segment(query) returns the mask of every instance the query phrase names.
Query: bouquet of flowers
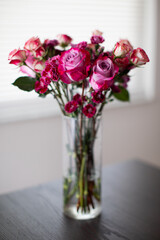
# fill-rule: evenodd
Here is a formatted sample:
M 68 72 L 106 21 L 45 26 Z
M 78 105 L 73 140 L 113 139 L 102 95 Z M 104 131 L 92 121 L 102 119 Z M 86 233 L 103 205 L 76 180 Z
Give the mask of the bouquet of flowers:
M 38 37 L 33 37 L 26 42 L 23 49 L 14 49 L 9 55 L 9 63 L 19 66 L 21 71 L 27 75 L 16 79 L 13 85 L 25 91 L 30 91 L 34 90 L 40 97 L 44 97 L 50 94 L 55 98 L 63 114 L 67 117 L 74 118 L 78 122 L 74 126 L 75 137 L 74 138 L 74 144 L 66 143 L 67 150 L 75 164 L 74 174 L 76 180 L 74 182 L 70 180 L 74 170 L 69 167 L 68 174 L 64 179 L 64 204 L 66 207 L 75 194 L 77 201 L 76 205 L 77 213 L 81 208 L 81 213 L 89 212 L 95 208 L 95 201 L 100 201 L 100 181 L 95 179 L 90 175 L 95 174 L 95 163 L 93 151 L 97 134 L 99 127 L 99 117 L 101 116 L 104 106 L 115 99 L 122 101 L 129 101 L 129 93 L 127 89 L 130 78 L 129 72 L 133 69 L 149 62 L 149 58 L 143 49 L 139 48 L 134 49 L 129 40 L 123 39 L 116 43 L 111 51 L 106 51 L 102 45 L 104 39 L 101 32 L 97 30 L 92 33 L 89 43 L 85 41 L 75 44 L 72 43 L 72 38 L 66 35 L 61 34 L 57 36 L 57 39 L 51 40 L 47 39 L 42 43 Z

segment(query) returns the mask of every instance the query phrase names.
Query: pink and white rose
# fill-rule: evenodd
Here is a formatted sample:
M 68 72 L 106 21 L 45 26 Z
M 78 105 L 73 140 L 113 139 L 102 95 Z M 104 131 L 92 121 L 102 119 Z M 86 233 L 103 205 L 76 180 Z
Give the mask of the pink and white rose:
M 146 64 L 148 61 L 149 63 L 149 59 L 145 51 L 141 48 L 136 48 L 138 49 L 134 49 L 131 55 L 131 61 L 133 64 L 138 66 Z
M 40 39 L 37 37 L 33 37 L 31 38 L 25 43 L 24 48 L 25 50 L 30 51 L 35 51 L 38 47 L 42 45 Z
M 116 57 L 125 57 L 133 48 L 129 41 L 127 40 L 120 40 L 120 41 L 116 43 L 115 47 L 113 52 Z
M 76 81 L 76 82 L 80 81 L 84 79 L 88 76 L 88 72 L 90 68 L 90 55 L 88 51 L 83 49 L 77 48 L 72 48 L 62 53 L 60 58 L 59 61 L 58 72 L 59 70 L 60 77 L 63 82 L 68 84 L 72 82 L 72 81 Z
M 42 46 L 38 46 L 33 52 L 33 55 L 37 58 L 43 57 L 45 54 L 45 50 Z
M 21 66 L 23 65 L 25 60 L 26 60 L 27 56 L 26 57 L 26 52 L 25 50 L 15 49 L 9 53 L 8 59 L 10 64 L 15 64 L 13 65 Z
M 93 72 L 90 78 L 90 81 L 91 85 L 94 90 L 105 90 L 107 89 L 113 84 L 114 80 L 113 80 L 118 71 L 118 68 L 109 57 L 105 56 L 103 57 L 99 57 L 96 62 L 94 66 L 93 67 Z
M 72 41 L 72 38 L 70 36 L 63 34 L 58 34 L 57 37 L 58 41 L 60 46 L 65 47 L 69 45 Z

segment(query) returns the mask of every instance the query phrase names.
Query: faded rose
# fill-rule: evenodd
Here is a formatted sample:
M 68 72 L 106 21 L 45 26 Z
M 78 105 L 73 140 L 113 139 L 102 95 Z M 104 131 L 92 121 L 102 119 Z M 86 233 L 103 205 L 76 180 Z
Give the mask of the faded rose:
M 60 46 L 65 47 L 69 45 L 71 43 L 72 39 L 72 38 L 67 35 L 63 34 L 58 34 L 57 37 L 58 41 Z
M 147 64 L 145 63 L 149 62 L 149 59 L 145 51 L 141 48 L 136 48 L 138 49 L 134 49 L 131 55 L 131 61 L 134 65 L 138 65 L 136 66 Z
M 125 40 L 120 40 L 120 41 L 116 43 L 115 47 L 113 52 L 116 57 L 122 57 L 126 56 L 126 54 L 130 52 L 133 48 L 129 41 L 124 39 Z
M 38 47 L 42 45 L 40 39 L 37 37 L 33 37 L 31 38 L 25 43 L 24 48 L 25 49 L 28 51 L 35 51 Z
M 102 32 L 98 30 L 94 30 L 92 33 L 93 36 L 102 36 L 103 32 Z
M 99 57 L 96 62 L 94 66 L 93 67 L 93 72 L 90 78 L 90 82 L 93 89 L 96 90 L 104 90 L 109 88 L 113 83 L 113 79 L 118 71 L 118 67 L 113 63 L 111 59 L 106 56 L 102 57 Z
M 69 84 L 70 83 L 73 81 L 77 81 L 76 82 L 80 81 L 84 79 L 88 76 L 88 72 L 90 68 L 90 55 L 88 51 L 83 49 L 76 48 L 72 48 L 62 53 L 59 61 L 58 72 L 59 70 L 61 80 L 65 83 Z
M 25 60 L 26 60 L 27 56 L 26 57 L 26 52 L 25 50 L 15 49 L 9 53 L 8 59 L 10 64 L 12 64 L 16 65 L 21 66 L 23 65 Z

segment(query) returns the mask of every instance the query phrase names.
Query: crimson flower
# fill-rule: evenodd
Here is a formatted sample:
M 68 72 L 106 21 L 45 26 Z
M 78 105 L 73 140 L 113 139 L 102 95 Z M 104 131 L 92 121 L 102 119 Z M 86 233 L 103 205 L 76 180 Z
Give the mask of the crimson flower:
M 74 100 L 70 101 L 65 105 L 65 110 L 67 113 L 71 113 L 75 111 L 76 111 L 76 110 L 78 107 L 78 105 L 76 101 Z
M 101 92 L 103 91 L 95 91 L 91 93 L 92 97 L 92 100 L 93 102 L 98 104 L 103 102 L 105 99 L 105 95 Z
M 91 104 L 87 104 L 82 110 L 83 113 L 86 117 L 91 118 L 95 115 L 96 111 L 96 107 L 95 107 Z

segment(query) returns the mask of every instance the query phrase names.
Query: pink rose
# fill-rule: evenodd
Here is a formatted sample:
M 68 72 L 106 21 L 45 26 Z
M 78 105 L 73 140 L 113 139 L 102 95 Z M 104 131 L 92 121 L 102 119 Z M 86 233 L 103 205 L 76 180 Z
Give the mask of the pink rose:
M 123 57 L 127 55 L 125 54 L 128 54 L 133 48 L 129 42 L 128 40 L 120 40 L 120 41 L 116 43 L 115 47 L 113 52 L 116 57 Z
M 27 56 L 26 57 L 26 52 L 25 50 L 15 49 L 9 53 L 8 59 L 10 62 L 8 63 L 13 64 L 20 66 L 21 66 L 23 65 L 25 60 L 26 60 Z
M 92 36 L 102 36 L 103 32 L 102 32 L 98 30 L 94 30 L 92 33 Z
M 146 53 L 143 49 L 139 48 L 135 49 L 134 49 L 131 55 L 131 62 L 135 65 L 139 66 L 140 65 L 147 64 L 145 63 L 149 62 L 149 59 Z
M 58 72 L 59 70 L 60 77 L 63 82 L 68 84 L 72 82 L 72 81 L 76 81 L 77 82 L 83 80 L 88 76 L 88 72 L 90 68 L 90 55 L 88 51 L 83 49 L 76 48 L 72 48 L 62 53 L 59 61 Z
M 63 34 L 58 34 L 57 37 L 58 41 L 60 45 L 60 46 L 65 47 L 69 45 L 71 43 L 72 39 L 72 38 L 67 35 Z
M 37 37 L 33 37 L 31 38 L 25 43 L 24 48 L 25 49 L 28 51 L 35 51 L 38 47 L 42 45 L 39 38 Z
M 90 82 L 93 89 L 96 90 L 105 90 L 109 88 L 113 83 L 113 79 L 118 71 L 118 67 L 113 63 L 111 59 L 106 56 L 102 57 L 102 56 L 98 58 L 94 66 L 93 67 L 93 72 L 90 78 Z
M 33 64 L 34 70 L 35 71 L 39 73 L 43 72 L 42 71 L 45 67 L 45 62 L 44 62 L 41 60 L 34 60 Z

